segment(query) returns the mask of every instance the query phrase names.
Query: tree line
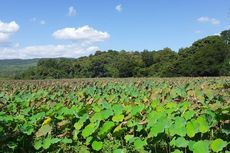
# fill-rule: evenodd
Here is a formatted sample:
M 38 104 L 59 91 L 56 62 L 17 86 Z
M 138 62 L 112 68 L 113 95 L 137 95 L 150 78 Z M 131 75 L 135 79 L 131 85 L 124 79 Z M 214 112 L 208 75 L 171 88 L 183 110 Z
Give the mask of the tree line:
M 39 59 L 37 66 L 29 68 L 29 69 L 21 74 L 19 74 L 14 78 L 19 79 L 49 79 L 72 78 L 80 78 L 103 77 L 175 77 L 186 76 L 190 77 L 205 76 L 230 76 L 230 30 L 225 30 L 219 35 L 206 37 L 195 42 L 190 47 L 182 48 L 177 52 L 176 52 L 169 48 L 165 48 L 158 51 L 153 51 L 145 50 L 141 52 L 138 51 L 128 52 L 124 50 L 120 51 L 111 50 L 105 51 L 98 51 L 94 54 L 76 59 L 61 58 L 53 59 Z

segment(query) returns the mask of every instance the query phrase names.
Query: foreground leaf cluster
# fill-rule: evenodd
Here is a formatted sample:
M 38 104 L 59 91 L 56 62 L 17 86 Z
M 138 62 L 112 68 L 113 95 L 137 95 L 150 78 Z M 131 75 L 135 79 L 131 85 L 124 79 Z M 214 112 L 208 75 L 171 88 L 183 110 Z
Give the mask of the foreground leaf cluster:
M 55 81 L 51 80 L 43 81 L 2 81 L 0 89 L 0 152 L 163 152 L 192 152 L 197 153 L 220 152 L 229 152 L 230 138 L 229 122 L 230 100 L 230 82 L 229 78 L 192 78 L 188 80 L 187 78 L 173 79 L 130 79 L 66 80 Z

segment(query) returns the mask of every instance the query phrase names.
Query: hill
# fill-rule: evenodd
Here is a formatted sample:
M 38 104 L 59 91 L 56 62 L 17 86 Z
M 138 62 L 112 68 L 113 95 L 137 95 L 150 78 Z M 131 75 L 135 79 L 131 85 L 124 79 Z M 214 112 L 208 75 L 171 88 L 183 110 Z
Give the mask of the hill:
M 0 78 L 11 78 L 20 73 L 22 73 L 27 70 L 28 70 L 28 68 L 36 66 L 39 60 L 40 59 L 4 59 L 0 60 Z
M 205 38 L 196 41 L 190 46 L 185 48 L 181 48 L 177 53 L 169 48 L 165 48 L 157 51 L 153 50 L 135 51 L 136 52 L 123 50 L 121 51 L 112 50 L 104 51 L 97 51 L 94 55 L 90 55 L 85 57 L 81 57 L 77 59 L 69 58 L 53 58 L 43 59 L 21 60 L 17 59 L 11 60 L 0 60 L 0 77 L 9 77 L 19 79 L 51 79 L 74 78 L 84 78 L 107 77 L 179 77 L 184 76 L 188 77 L 209 76 L 230 76 L 230 30 L 226 30 L 219 35 L 205 37 Z
M 65 58 L 53 59 L 43 59 L 39 60 L 37 66 L 27 71 L 21 75 L 17 76 L 18 79 L 48 79 L 75 78 L 84 78 L 107 77 L 178 77 L 185 76 L 189 77 L 208 76 L 230 76 L 230 30 L 226 30 L 219 35 L 205 37 L 205 38 L 195 41 L 190 47 L 182 48 L 177 52 L 174 51 L 169 48 L 165 48 L 157 51 L 151 51 L 147 50 L 134 52 L 130 51 L 117 51 L 113 50 L 103 51 L 98 51 L 93 55 L 70 60 Z

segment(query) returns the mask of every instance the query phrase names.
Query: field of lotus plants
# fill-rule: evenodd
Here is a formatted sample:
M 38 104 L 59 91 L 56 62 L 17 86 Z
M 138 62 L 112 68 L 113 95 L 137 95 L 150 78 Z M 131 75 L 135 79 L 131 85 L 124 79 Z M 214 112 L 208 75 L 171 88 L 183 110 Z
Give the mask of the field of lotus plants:
M 116 153 L 136 152 L 169 153 L 210 153 L 215 152 L 230 153 L 230 77 L 221 77 L 219 78 L 142 78 L 138 79 L 134 78 L 122 79 L 86 79 L 64 80 L 45 80 L 29 81 L 4 80 L 0 81 L 0 152 L 21 152 L 25 153 L 30 152 L 48 152 L 55 153 L 74 152 L 85 153 L 89 152 Z

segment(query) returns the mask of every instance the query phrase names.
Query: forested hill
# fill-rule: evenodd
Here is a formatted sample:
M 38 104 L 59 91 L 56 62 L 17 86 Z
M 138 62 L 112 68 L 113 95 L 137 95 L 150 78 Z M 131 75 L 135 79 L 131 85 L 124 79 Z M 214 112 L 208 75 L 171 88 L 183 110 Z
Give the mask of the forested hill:
M 133 52 L 109 50 L 110 51 L 98 51 L 93 55 L 86 57 L 82 57 L 78 59 L 67 59 L 63 58 L 55 59 L 43 59 L 39 60 L 37 66 L 29 69 L 22 74 L 16 76 L 17 79 L 36 79 L 59 78 L 68 78 L 91 77 L 163 77 L 186 76 L 230 76 L 230 30 L 224 31 L 218 36 L 210 36 L 194 42 L 190 47 L 180 49 L 178 52 L 172 51 L 169 47 L 158 51 L 151 51 L 145 50 L 141 52 Z
M 29 67 L 33 67 L 36 66 L 39 60 L 40 59 L 24 59 L 26 60 L 18 59 L 1 59 L 0 62 L 0 78 L 11 78 L 20 73 L 22 73 L 28 69 Z

